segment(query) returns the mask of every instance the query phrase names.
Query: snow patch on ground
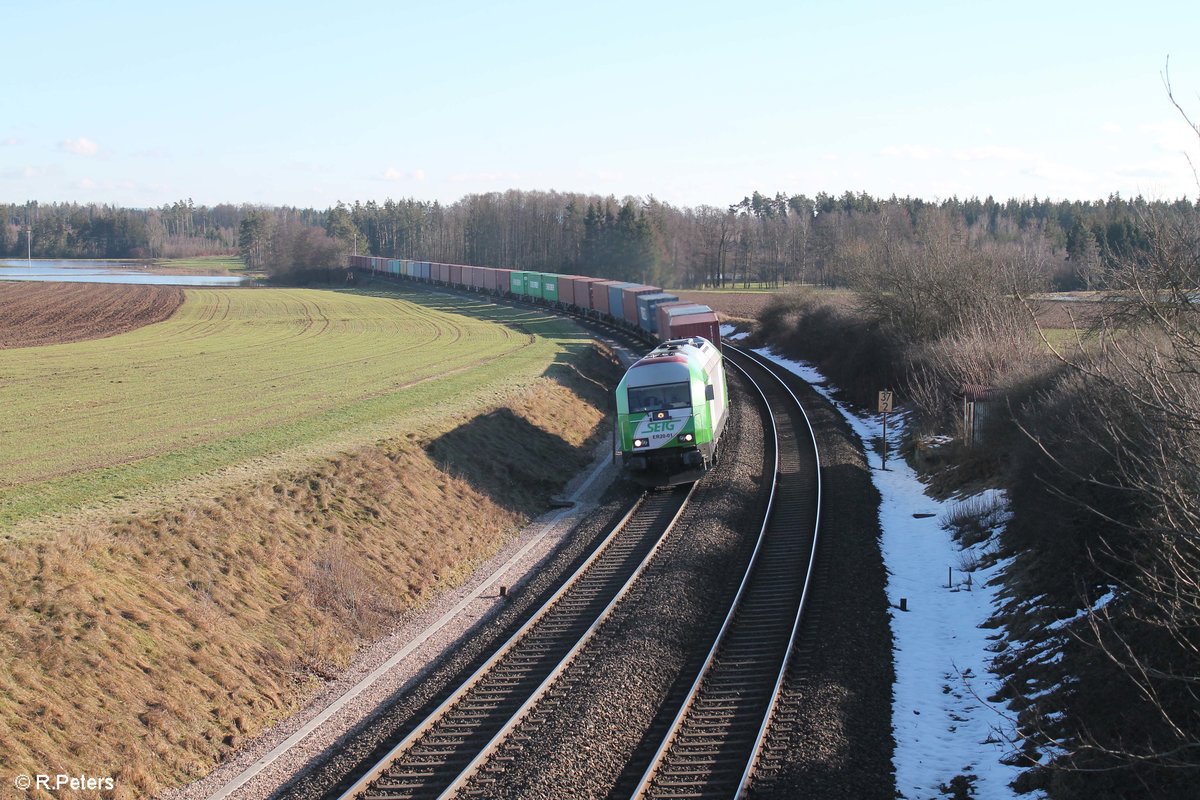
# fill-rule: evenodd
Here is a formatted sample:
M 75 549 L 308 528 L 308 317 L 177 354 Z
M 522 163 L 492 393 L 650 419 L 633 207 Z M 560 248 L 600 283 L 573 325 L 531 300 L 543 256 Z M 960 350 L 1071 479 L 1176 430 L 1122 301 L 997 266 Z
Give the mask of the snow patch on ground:
M 893 729 L 896 742 L 894 761 L 899 793 L 909 800 L 943 797 L 940 787 L 959 774 L 974 776 L 976 798 L 1018 798 L 1009 785 L 1021 772 L 999 760 L 1011 752 L 1012 727 L 1002 711 L 986 701 L 1000 686 L 988 668 L 992 657 L 988 647 L 997 631 L 980 627 L 994 611 L 997 588 L 988 584 L 1002 568 L 1002 563 L 968 572 L 989 542 L 965 550 L 957 545 L 938 520 L 953 504 L 929 498 L 915 472 L 897 455 L 905 424 L 900 414 L 889 415 L 887 434 L 889 457 L 884 471 L 877 445 L 884 435 L 880 416 L 859 416 L 844 403 L 834 399 L 824 376 L 811 366 L 760 350 L 756 351 L 807 380 L 838 409 L 865 444 L 872 477 L 880 493 L 881 548 L 889 576 L 887 592 L 892 611 L 896 680 L 893 705 Z M 908 610 L 898 610 L 903 600 Z
M 720 325 L 719 332 L 723 340 L 728 341 L 738 341 L 749 336 L 749 332 L 737 332 L 736 326 L 730 325 Z

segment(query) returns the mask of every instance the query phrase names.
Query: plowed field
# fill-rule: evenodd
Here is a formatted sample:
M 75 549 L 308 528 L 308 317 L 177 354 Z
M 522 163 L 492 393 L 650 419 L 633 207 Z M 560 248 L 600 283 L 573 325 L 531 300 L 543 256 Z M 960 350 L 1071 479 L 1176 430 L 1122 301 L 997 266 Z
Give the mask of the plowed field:
M 774 297 L 774 293 L 764 292 L 744 292 L 695 290 L 676 292 L 681 299 L 705 304 L 717 312 L 722 322 L 734 319 L 756 319 L 760 313 Z
M 182 288 L 169 286 L 64 283 L 8 282 L 0 282 L 0 349 L 45 345 L 103 338 L 130 331 L 169 318 L 183 302 L 184 294 Z

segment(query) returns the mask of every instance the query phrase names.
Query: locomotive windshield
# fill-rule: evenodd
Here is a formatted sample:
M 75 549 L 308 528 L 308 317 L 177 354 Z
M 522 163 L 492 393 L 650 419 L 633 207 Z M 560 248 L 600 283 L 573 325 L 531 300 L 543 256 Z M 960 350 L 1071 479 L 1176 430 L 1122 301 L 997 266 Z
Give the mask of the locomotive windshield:
M 635 413 L 666 409 L 691 408 L 690 385 L 685 382 L 642 387 L 628 387 L 628 400 L 630 413 Z

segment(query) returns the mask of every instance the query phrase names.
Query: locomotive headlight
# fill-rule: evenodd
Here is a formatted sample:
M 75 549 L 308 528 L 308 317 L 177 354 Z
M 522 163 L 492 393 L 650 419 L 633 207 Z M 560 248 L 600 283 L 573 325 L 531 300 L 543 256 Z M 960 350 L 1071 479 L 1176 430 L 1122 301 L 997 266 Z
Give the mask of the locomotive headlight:
M 694 438 L 693 434 L 689 433 L 683 435 L 682 439 L 686 442 L 692 442 Z
M 646 447 L 647 443 L 647 439 L 634 438 L 633 443 L 634 448 Z

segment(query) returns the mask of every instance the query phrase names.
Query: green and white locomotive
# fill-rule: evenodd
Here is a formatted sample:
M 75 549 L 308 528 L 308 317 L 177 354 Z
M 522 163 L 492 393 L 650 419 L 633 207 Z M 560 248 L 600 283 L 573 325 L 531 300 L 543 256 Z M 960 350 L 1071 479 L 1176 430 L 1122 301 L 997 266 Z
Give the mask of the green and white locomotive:
M 705 338 L 693 337 L 664 342 L 629 368 L 617 388 L 617 438 L 625 470 L 632 478 L 645 485 L 664 486 L 696 481 L 716 464 L 718 444 L 728 416 L 728 395 L 721 353 Z

